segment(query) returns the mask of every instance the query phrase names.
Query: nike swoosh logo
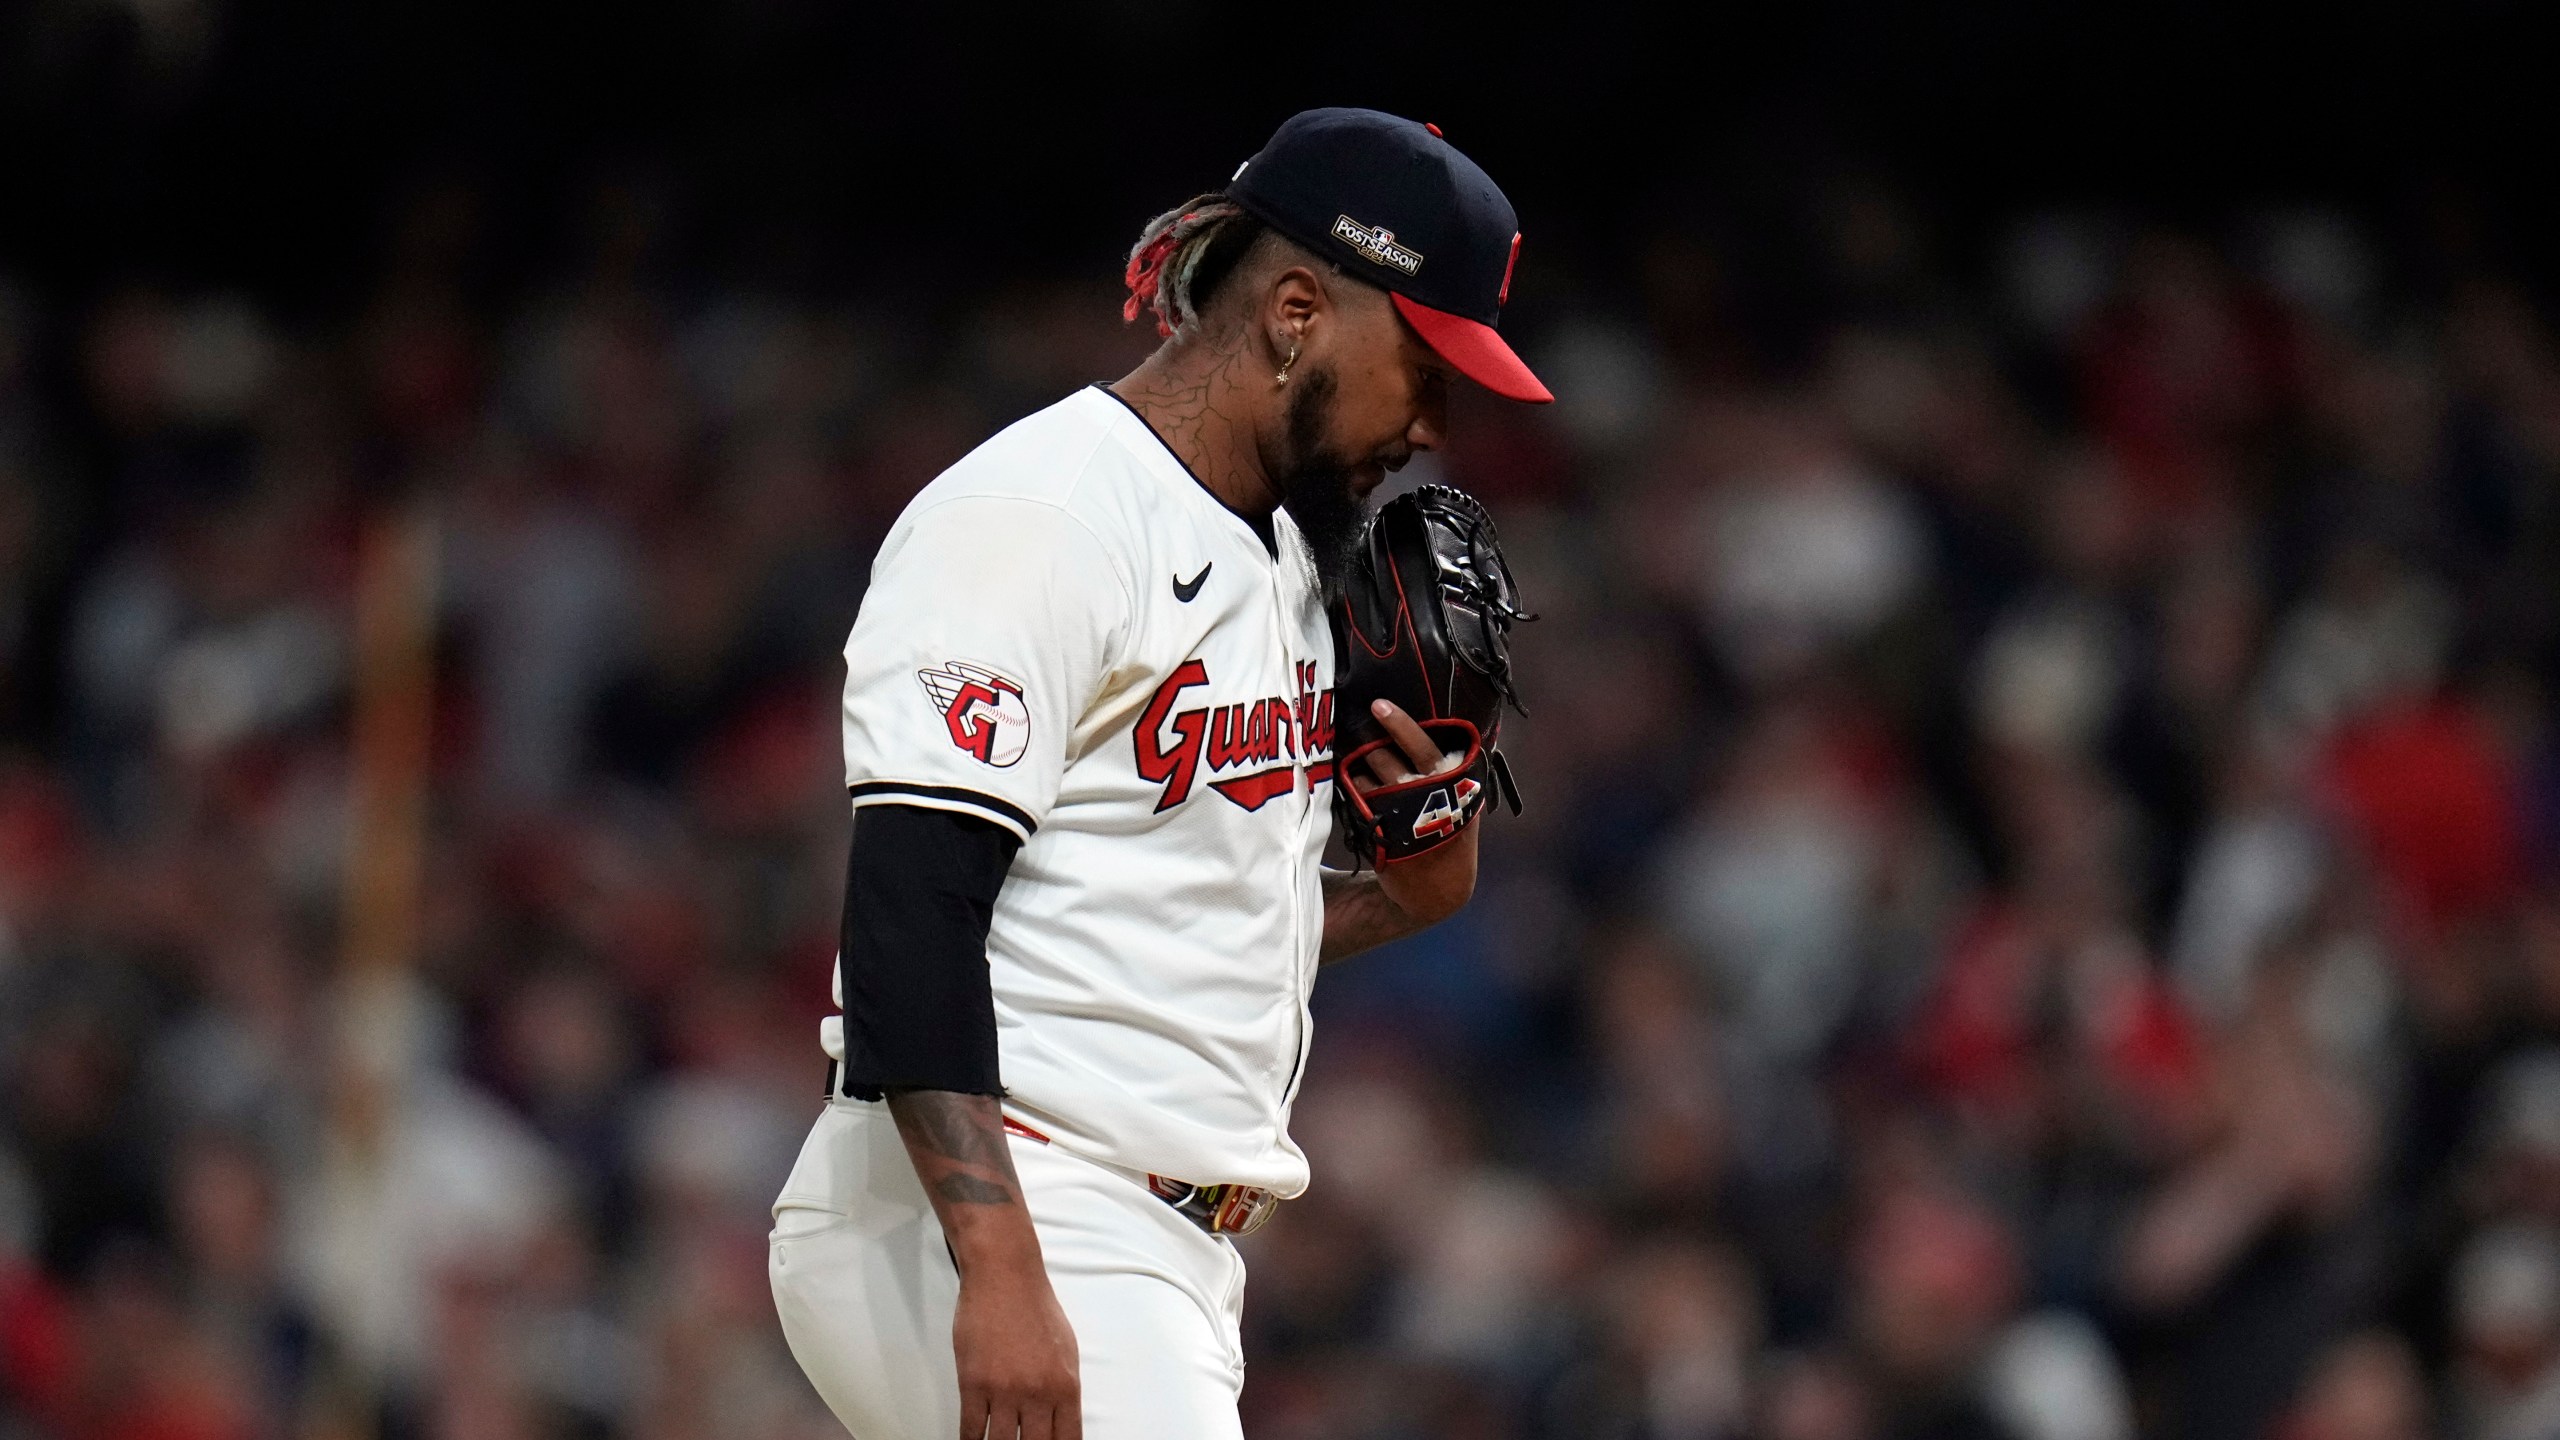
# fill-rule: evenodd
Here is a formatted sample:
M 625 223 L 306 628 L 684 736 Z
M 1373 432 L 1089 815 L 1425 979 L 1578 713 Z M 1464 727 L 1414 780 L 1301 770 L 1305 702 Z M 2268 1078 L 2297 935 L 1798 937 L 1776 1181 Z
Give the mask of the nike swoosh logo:
M 1204 565 L 1201 571 L 1186 583 L 1177 576 L 1173 579 L 1173 591 L 1178 601 L 1188 604 L 1195 598 L 1213 566 L 1213 562 Z

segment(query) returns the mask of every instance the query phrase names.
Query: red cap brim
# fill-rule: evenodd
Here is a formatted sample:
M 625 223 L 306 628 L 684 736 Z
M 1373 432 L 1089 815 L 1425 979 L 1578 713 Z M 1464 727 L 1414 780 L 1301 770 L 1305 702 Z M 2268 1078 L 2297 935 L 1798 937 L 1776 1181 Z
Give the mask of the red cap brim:
M 1400 293 L 1389 293 L 1401 315 L 1434 351 L 1464 375 L 1497 395 L 1522 402 L 1547 403 L 1554 399 L 1551 393 L 1534 375 L 1493 327 L 1467 318 L 1422 306 Z

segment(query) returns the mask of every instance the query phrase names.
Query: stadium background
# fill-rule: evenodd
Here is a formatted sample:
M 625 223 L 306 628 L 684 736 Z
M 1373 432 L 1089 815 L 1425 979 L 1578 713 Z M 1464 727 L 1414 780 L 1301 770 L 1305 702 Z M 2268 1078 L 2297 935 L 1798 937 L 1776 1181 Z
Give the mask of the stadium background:
M 1523 634 L 1525 819 L 1493 821 L 1478 903 L 1444 930 L 1326 975 L 1300 1126 L 1319 1184 L 1253 1244 L 1248 1432 L 1276 1437 L 2482 1437 L 2560 1435 L 2560 610 L 2560 365 L 2549 308 L 2551 99 L 2520 6 L 1810 5 L 1775 12 L 1290 10 L 1171 5 L 889 16 L 794 0 L 708 8 L 26 0 L 0 9 L 0 1423 L 7 1440 L 820 1436 L 836 1432 L 782 1352 L 763 1285 L 763 1210 L 812 1111 L 845 823 L 835 785 L 834 660 L 875 541 L 908 493 L 993 427 L 1144 352 L 1116 317 L 1118 256 L 1149 213 L 1220 178 L 1293 108 L 1363 102 L 1434 120 L 1506 183 L 1529 234 L 1509 328 L 1563 399 L 1547 414 L 1469 403 L 1439 473 L 1493 503 L 1543 620 Z

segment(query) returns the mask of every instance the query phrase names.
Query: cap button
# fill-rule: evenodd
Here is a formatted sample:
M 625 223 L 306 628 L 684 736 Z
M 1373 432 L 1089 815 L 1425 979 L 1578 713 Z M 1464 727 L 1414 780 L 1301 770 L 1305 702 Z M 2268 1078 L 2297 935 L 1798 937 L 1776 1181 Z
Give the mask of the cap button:
M 1445 138 L 1441 129 L 1435 124 L 1429 122 L 1425 122 L 1425 129 L 1436 138 Z

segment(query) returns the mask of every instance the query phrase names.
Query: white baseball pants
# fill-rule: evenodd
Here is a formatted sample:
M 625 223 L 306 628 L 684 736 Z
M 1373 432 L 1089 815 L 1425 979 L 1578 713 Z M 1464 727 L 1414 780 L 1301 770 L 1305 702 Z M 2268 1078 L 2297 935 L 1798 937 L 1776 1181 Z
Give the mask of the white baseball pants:
M 956 1440 L 961 1422 L 952 1335 L 958 1278 L 940 1227 L 884 1103 L 836 1099 L 819 1118 L 775 1207 L 768 1272 L 788 1345 L 820 1395 L 857 1440 Z M 1078 1340 L 1086 1440 L 1160 1440 L 1163 1436 L 1240 1440 L 1242 1260 L 1228 1239 L 1209 1235 L 1145 1190 L 1142 1180 L 1021 1136 L 1008 1138 L 1056 1296 Z

